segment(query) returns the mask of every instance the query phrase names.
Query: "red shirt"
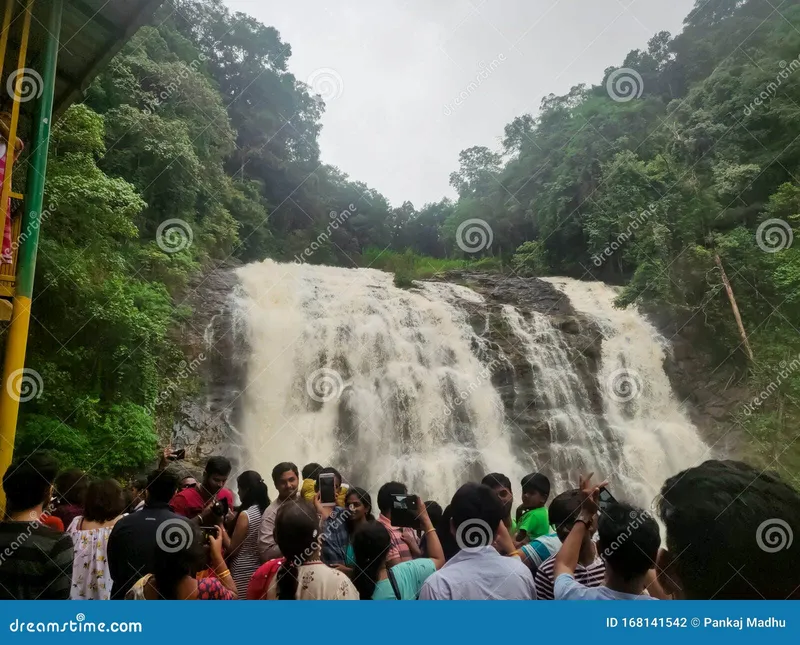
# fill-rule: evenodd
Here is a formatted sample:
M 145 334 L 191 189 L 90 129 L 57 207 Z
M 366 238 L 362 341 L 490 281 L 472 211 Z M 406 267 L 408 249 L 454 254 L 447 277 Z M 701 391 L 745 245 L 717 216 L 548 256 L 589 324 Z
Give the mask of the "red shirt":
M 191 488 L 187 488 L 175 495 L 170 502 L 170 507 L 173 512 L 191 519 L 202 513 L 206 503 L 196 486 Z M 228 488 L 223 488 L 216 496 L 218 500 L 226 499 L 228 503 L 228 507 L 232 509 L 234 505 L 232 492 Z
M 52 529 L 60 532 L 64 532 L 64 525 L 60 518 L 44 513 L 39 519 L 40 522 L 45 525 Z

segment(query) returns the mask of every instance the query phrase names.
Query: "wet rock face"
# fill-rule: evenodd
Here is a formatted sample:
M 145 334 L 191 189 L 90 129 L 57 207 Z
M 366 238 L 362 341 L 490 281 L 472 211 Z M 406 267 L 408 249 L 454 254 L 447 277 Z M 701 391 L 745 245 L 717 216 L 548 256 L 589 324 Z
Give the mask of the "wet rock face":
M 672 351 L 667 355 L 664 366 L 676 395 L 684 405 L 701 435 L 719 456 L 739 459 L 747 458 L 747 444 L 749 438 L 735 421 L 734 414 L 742 409 L 743 402 L 751 400 L 754 394 L 749 388 L 743 385 L 741 366 L 733 359 L 715 360 L 708 351 L 700 317 L 681 319 L 671 312 L 653 310 L 648 312 L 648 317 L 670 343 Z
M 532 311 L 547 315 L 554 327 L 562 332 L 561 338 L 576 372 L 589 396 L 588 406 L 597 416 L 602 416 L 602 400 L 596 377 L 601 354 L 602 334 L 595 322 L 575 311 L 566 296 L 549 283 L 538 279 L 481 272 L 453 271 L 446 274 L 443 279 L 468 287 L 485 298 L 485 303 L 479 305 L 467 302 L 458 303 L 469 315 L 469 319 L 476 333 L 486 339 L 489 356 L 481 358 L 492 363 L 492 383 L 498 391 L 504 404 L 506 417 L 536 445 L 546 445 L 550 436 L 549 425 L 540 412 L 542 406 L 541 393 L 537 392 L 531 365 L 524 348 L 508 327 L 502 313 L 502 305 L 512 305 L 526 317 Z M 526 451 L 531 446 L 521 446 Z
M 238 454 L 239 433 L 237 428 L 241 413 L 242 392 L 246 386 L 248 349 L 246 329 L 234 315 L 238 284 L 234 264 L 209 272 L 192 285 L 188 302 L 194 313 L 180 328 L 180 338 L 187 357 L 204 357 L 197 369 L 197 378 L 201 384 L 200 392 L 194 397 L 183 402 L 172 425 L 172 442 L 174 448 L 186 448 L 187 465 L 200 470 L 211 455 L 224 455 L 235 461 Z

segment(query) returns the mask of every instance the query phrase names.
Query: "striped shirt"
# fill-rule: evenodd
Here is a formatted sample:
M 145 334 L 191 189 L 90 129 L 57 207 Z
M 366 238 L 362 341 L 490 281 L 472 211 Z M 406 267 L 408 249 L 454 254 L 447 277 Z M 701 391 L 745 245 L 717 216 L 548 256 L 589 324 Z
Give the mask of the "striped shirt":
M 409 546 L 403 539 L 403 531 L 411 531 L 411 529 L 403 529 L 392 526 L 391 521 L 381 513 L 378 518 L 379 522 L 384 525 L 388 532 L 390 537 L 390 545 L 389 552 L 387 556 L 387 561 L 397 560 L 404 562 L 412 559 L 412 555 Z
M 553 574 L 555 563 L 556 555 L 553 555 L 543 562 L 537 571 L 535 577 L 537 597 L 540 600 L 554 600 L 554 581 Z M 574 580 L 579 583 L 587 587 L 593 588 L 602 585 L 604 581 L 605 567 L 603 560 L 597 554 L 595 561 L 586 567 L 578 563 L 574 573 Z
M 261 560 L 258 548 L 258 536 L 263 513 L 257 503 L 244 511 L 248 519 L 248 527 L 246 536 L 237 552 L 230 570 L 237 587 L 238 599 L 246 599 L 248 584 L 252 576 L 261 564 Z
M 542 536 L 521 547 L 522 551 L 527 558 L 526 563 L 534 574 L 540 565 L 552 555 L 556 554 L 561 549 L 561 542 L 556 533 Z
M 73 542 L 70 535 L 55 531 L 39 522 L 13 522 L 9 521 L 0 523 L 0 599 L 5 600 L 68 599 L 70 594 L 73 560 Z

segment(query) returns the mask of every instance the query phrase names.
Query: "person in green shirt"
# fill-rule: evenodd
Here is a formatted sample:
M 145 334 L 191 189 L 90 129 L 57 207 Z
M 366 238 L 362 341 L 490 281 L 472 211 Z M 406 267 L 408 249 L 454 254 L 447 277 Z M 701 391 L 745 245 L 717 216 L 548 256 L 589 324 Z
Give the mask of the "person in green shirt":
M 517 534 L 517 526 L 516 522 L 512 516 L 514 498 L 510 480 L 507 476 L 501 473 L 489 473 L 482 479 L 481 484 L 485 485 L 492 489 L 497 495 L 504 506 L 505 516 L 503 522 L 512 538 Z
M 521 514 L 518 520 L 515 544 L 517 548 L 539 537 L 550 533 L 550 526 L 546 504 L 550 491 L 550 481 L 546 476 L 540 473 L 532 473 L 524 477 L 521 482 L 522 490 L 522 497 Z

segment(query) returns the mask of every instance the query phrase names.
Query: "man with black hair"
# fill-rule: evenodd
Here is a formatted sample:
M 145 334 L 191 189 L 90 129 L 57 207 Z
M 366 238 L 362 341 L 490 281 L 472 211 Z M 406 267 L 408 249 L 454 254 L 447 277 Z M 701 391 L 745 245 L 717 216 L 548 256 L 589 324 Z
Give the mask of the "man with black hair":
M 516 520 L 513 517 L 513 492 L 510 479 L 505 475 L 501 473 L 490 473 L 482 479 L 481 484 L 489 486 L 498 496 L 507 513 L 504 518 L 504 522 L 509 532 L 512 537 L 516 536 L 517 532 Z
M 143 475 L 139 475 L 133 482 L 131 486 L 131 499 L 127 512 L 135 512 L 141 510 L 145 504 L 145 493 L 147 486 L 147 476 Z
M 666 528 L 666 548 L 659 553 L 658 566 L 664 573 L 659 578 L 666 592 L 678 599 L 709 599 L 734 600 L 767 599 L 800 599 L 800 548 L 796 542 L 800 535 L 800 494 L 774 474 L 755 469 L 742 462 L 710 460 L 677 474 L 664 482 L 658 504 L 658 512 Z
M 225 485 L 232 469 L 231 463 L 227 458 L 220 456 L 213 456 L 208 459 L 204 471 L 203 481 L 199 487 L 186 488 L 175 495 L 170 504 L 171 509 L 176 513 L 190 519 L 197 518 L 202 525 L 218 525 L 233 508 L 233 493 Z M 217 502 L 221 502 L 222 516 L 217 512 L 220 508 L 215 508 Z
M 532 572 L 516 557 L 504 557 L 491 545 L 502 531 L 504 540 L 511 541 L 503 523 L 505 508 L 494 491 L 486 485 L 469 483 L 462 486 L 454 495 L 451 504 L 451 530 L 460 548 L 459 552 L 438 571 L 427 579 L 420 593 L 420 599 L 435 600 L 481 600 L 488 599 L 533 600 L 537 598 Z
M 73 556 L 73 545 L 70 535 L 51 529 L 42 522 L 41 518 L 53 495 L 53 482 L 59 469 L 52 458 L 42 453 L 37 453 L 24 460 L 12 464 L 4 474 L 2 482 L 7 504 L 6 512 L 7 518 L 0 523 L 0 600 L 68 599 L 70 593 Z
M 605 507 L 598 520 L 598 548 L 605 563 L 604 584 L 594 588 L 584 586 L 575 579 L 574 574 L 584 540 L 597 516 L 599 490 L 604 484 L 594 487 L 590 477 L 581 480 L 581 511 L 555 559 L 555 581 L 554 594 L 556 600 L 655 600 L 645 591 L 654 578 L 651 573 L 654 569 L 660 545 L 659 528 L 654 518 L 645 511 L 623 503 L 611 503 Z
M 552 554 L 541 563 L 536 570 L 535 577 L 538 600 L 553 600 L 555 579 L 554 572 L 556 560 L 555 556 L 570 533 L 574 524 L 580 517 L 583 497 L 579 488 L 561 493 L 553 500 L 549 508 L 549 518 L 555 531 L 559 544 Z M 588 529 L 581 542 L 578 560 L 573 574 L 576 581 L 587 587 L 597 587 L 603 583 L 605 574 L 605 564 L 598 554 L 595 543 L 592 538 L 596 531 L 596 521 Z M 522 553 L 528 558 L 535 558 L 535 554 L 531 554 L 531 550 L 535 549 L 538 542 L 544 538 L 540 538 L 521 548 Z M 530 567 L 532 562 L 526 562 Z
M 520 510 L 520 514 L 517 524 L 517 533 L 515 537 L 515 545 L 520 546 L 550 532 L 550 525 L 546 503 L 550 493 L 550 481 L 546 476 L 540 473 L 533 473 L 525 476 L 521 481 L 522 491 L 522 504 Z
M 386 565 L 389 569 L 397 564 L 422 556 L 416 535 L 412 529 L 395 527 L 392 523 L 392 495 L 404 495 L 408 493 L 406 484 L 393 481 L 385 483 L 379 490 L 377 500 L 380 513 L 376 520 L 383 524 L 389 533 L 391 546 L 387 558 Z
M 291 503 L 299 498 L 298 492 L 300 483 L 298 467 L 291 462 L 281 462 L 272 469 L 272 479 L 279 496 L 270 504 L 264 512 L 258 534 L 258 549 L 263 563 L 281 556 L 281 552 L 274 535 L 275 522 L 278 511 L 284 503 Z
M 164 522 L 186 521 L 183 517 L 171 511 L 169 505 L 175 494 L 180 478 L 174 467 L 169 467 L 164 470 L 155 470 L 148 474 L 144 496 L 144 507 L 140 510 L 124 517 L 115 524 L 108 539 L 107 554 L 110 575 L 113 581 L 111 599 L 122 600 L 130 589 L 140 578 L 149 573 L 154 573 L 154 562 L 155 550 L 158 544 L 159 529 Z

